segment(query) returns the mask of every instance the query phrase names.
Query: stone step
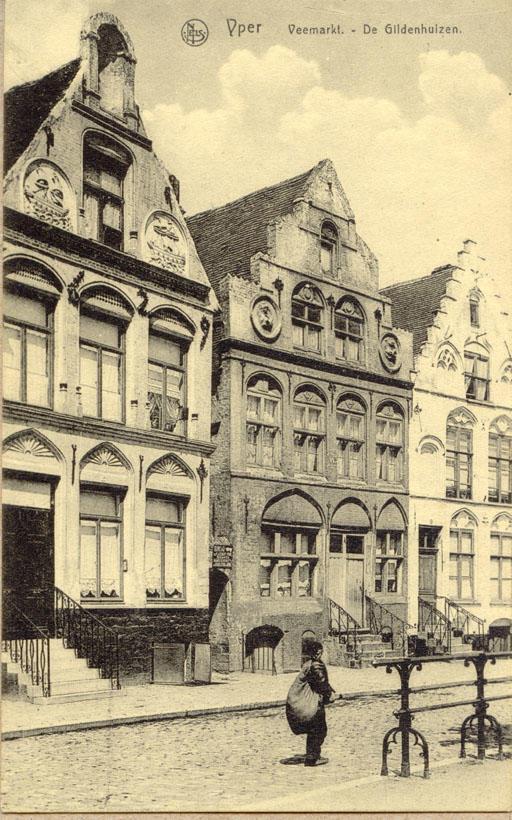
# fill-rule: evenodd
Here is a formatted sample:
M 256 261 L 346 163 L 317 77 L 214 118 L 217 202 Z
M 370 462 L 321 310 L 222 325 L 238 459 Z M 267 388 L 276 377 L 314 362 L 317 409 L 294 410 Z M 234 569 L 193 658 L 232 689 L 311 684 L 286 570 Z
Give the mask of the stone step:
M 100 678 L 92 679 L 82 679 L 59 681 L 54 681 L 52 677 L 51 684 L 52 697 L 55 695 L 78 694 L 89 692 L 102 692 L 111 688 L 111 684 L 110 679 L 104 679 Z M 41 691 L 40 686 L 29 684 L 26 687 L 28 697 L 31 698 L 41 695 Z
M 109 690 L 62 694 L 52 694 L 51 697 L 44 697 L 40 694 L 30 698 L 31 702 L 38 705 L 46 705 L 50 706 L 55 704 L 82 701 L 97 700 L 121 696 L 125 694 L 124 690 L 110 689 Z

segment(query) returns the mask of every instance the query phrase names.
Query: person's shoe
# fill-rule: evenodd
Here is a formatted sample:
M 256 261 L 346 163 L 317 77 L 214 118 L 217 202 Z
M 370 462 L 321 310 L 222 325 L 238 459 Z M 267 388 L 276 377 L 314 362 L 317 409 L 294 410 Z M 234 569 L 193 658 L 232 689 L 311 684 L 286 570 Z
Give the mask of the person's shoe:
M 312 767 L 323 765 L 327 764 L 329 759 L 320 757 L 320 758 L 313 759 L 315 758 L 306 758 L 304 764 L 305 766 Z

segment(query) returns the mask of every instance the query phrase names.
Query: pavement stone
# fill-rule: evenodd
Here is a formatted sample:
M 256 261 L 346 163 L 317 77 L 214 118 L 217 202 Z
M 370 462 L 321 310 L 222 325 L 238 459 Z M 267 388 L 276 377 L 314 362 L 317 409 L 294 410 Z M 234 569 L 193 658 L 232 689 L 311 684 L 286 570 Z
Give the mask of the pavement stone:
M 81 728 L 193 717 L 203 717 L 209 713 L 267 708 L 272 705 L 278 706 L 284 702 L 290 685 L 296 676 L 296 672 L 275 676 L 247 673 L 224 675 L 214 674 L 211 685 L 173 686 L 152 685 L 124 687 L 117 698 L 60 704 L 33 704 L 23 700 L 4 700 L 2 706 L 2 739 L 8 739 L 19 735 Z M 336 691 L 351 697 L 397 690 L 399 683 L 397 672 L 387 674 L 384 668 L 350 669 L 330 666 L 328 671 L 331 682 Z M 461 661 L 443 662 L 424 664 L 422 671 L 413 671 L 411 678 L 411 687 L 419 689 L 447 684 L 454 685 L 474 681 L 475 676 L 473 667 L 465 667 Z M 495 666 L 488 665 L 485 672 L 488 680 L 512 676 L 512 660 L 500 659 Z

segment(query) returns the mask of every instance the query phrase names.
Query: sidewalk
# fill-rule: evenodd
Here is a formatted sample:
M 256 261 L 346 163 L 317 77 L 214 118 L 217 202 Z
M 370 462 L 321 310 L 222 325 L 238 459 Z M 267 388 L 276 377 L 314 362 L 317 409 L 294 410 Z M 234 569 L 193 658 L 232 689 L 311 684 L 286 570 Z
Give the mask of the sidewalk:
M 160 685 L 126 686 L 113 698 L 58 704 L 35 705 L 23 700 L 3 700 L 2 705 L 2 739 L 6 740 L 26 736 L 64 732 L 136 723 L 194 717 L 224 712 L 269 708 L 283 705 L 289 688 L 297 672 L 274 676 L 245 673 L 236 673 L 224 676 L 214 673 L 211 685 L 165 686 Z M 330 666 L 329 671 L 330 682 L 336 691 L 351 698 L 394 693 L 399 687 L 398 673 L 387 674 L 385 668 L 351 669 Z M 414 671 L 411 676 L 411 686 L 420 690 L 431 687 L 463 685 L 475 681 L 474 669 L 459 662 L 426 663 L 421 671 Z M 512 675 L 512 660 L 502 660 L 486 668 L 488 680 Z

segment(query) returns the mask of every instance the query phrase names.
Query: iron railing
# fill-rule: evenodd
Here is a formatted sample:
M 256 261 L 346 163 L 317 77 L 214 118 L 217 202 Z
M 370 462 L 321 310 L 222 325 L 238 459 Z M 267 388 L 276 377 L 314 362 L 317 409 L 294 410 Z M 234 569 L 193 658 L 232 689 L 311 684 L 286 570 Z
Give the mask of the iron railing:
M 366 615 L 366 623 L 371 633 L 383 637 L 388 633 L 390 636 L 390 642 L 393 650 L 401 652 L 404 656 L 408 656 L 408 631 L 413 627 L 404 620 L 367 595 L 365 595 Z
M 329 612 L 329 635 L 337 638 L 340 644 L 344 644 L 348 650 L 353 651 L 357 657 L 359 647 L 358 644 L 358 629 L 361 628 L 357 621 L 344 609 L 336 602 L 329 598 L 328 600 Z
M 14 610 L 16 614 L 16 630 L 25 633 L 23 637 L 19 637 L 2 640 L 4 650 L 8 653 L 12 662 L 20 665 L 22 671 L 30 676 L 32 686 L 40 686 L 43 697 L 50 697 L 51 693 L 50 639 L 48 633 L 33 623 L 29 617 L 10 601 L 9 606 L 10 610 Z
M 448 617 L 429 602 L 419 597 L 418 602 L 419 606 L 418 613 L 418 631 L 427 633 L 428 637 L 435 641 L 436 645 L 449 654 L 451 650 L 452 624 Z
M 120 689 L 119 674 L 119 646 L 117 633 L 108 627 L 97 618 L 61 590 L 55 587 L 55 615 L 56 637 L 62 638 L 64 645 L 69 648 L 73 648 L 77 657 L 86 659 L 89 667 L 99 668 L 101 677 L 110 679 L 112 689 Z
M 451 599 L 443 597 L 444 603 L 445 615 L 452 625 L 452 630 L 457 632 L 462 635 L 464 639 L 469 639 L 476 636 L 481 642 L 485 632 L 485 620 L 480 618 Z

